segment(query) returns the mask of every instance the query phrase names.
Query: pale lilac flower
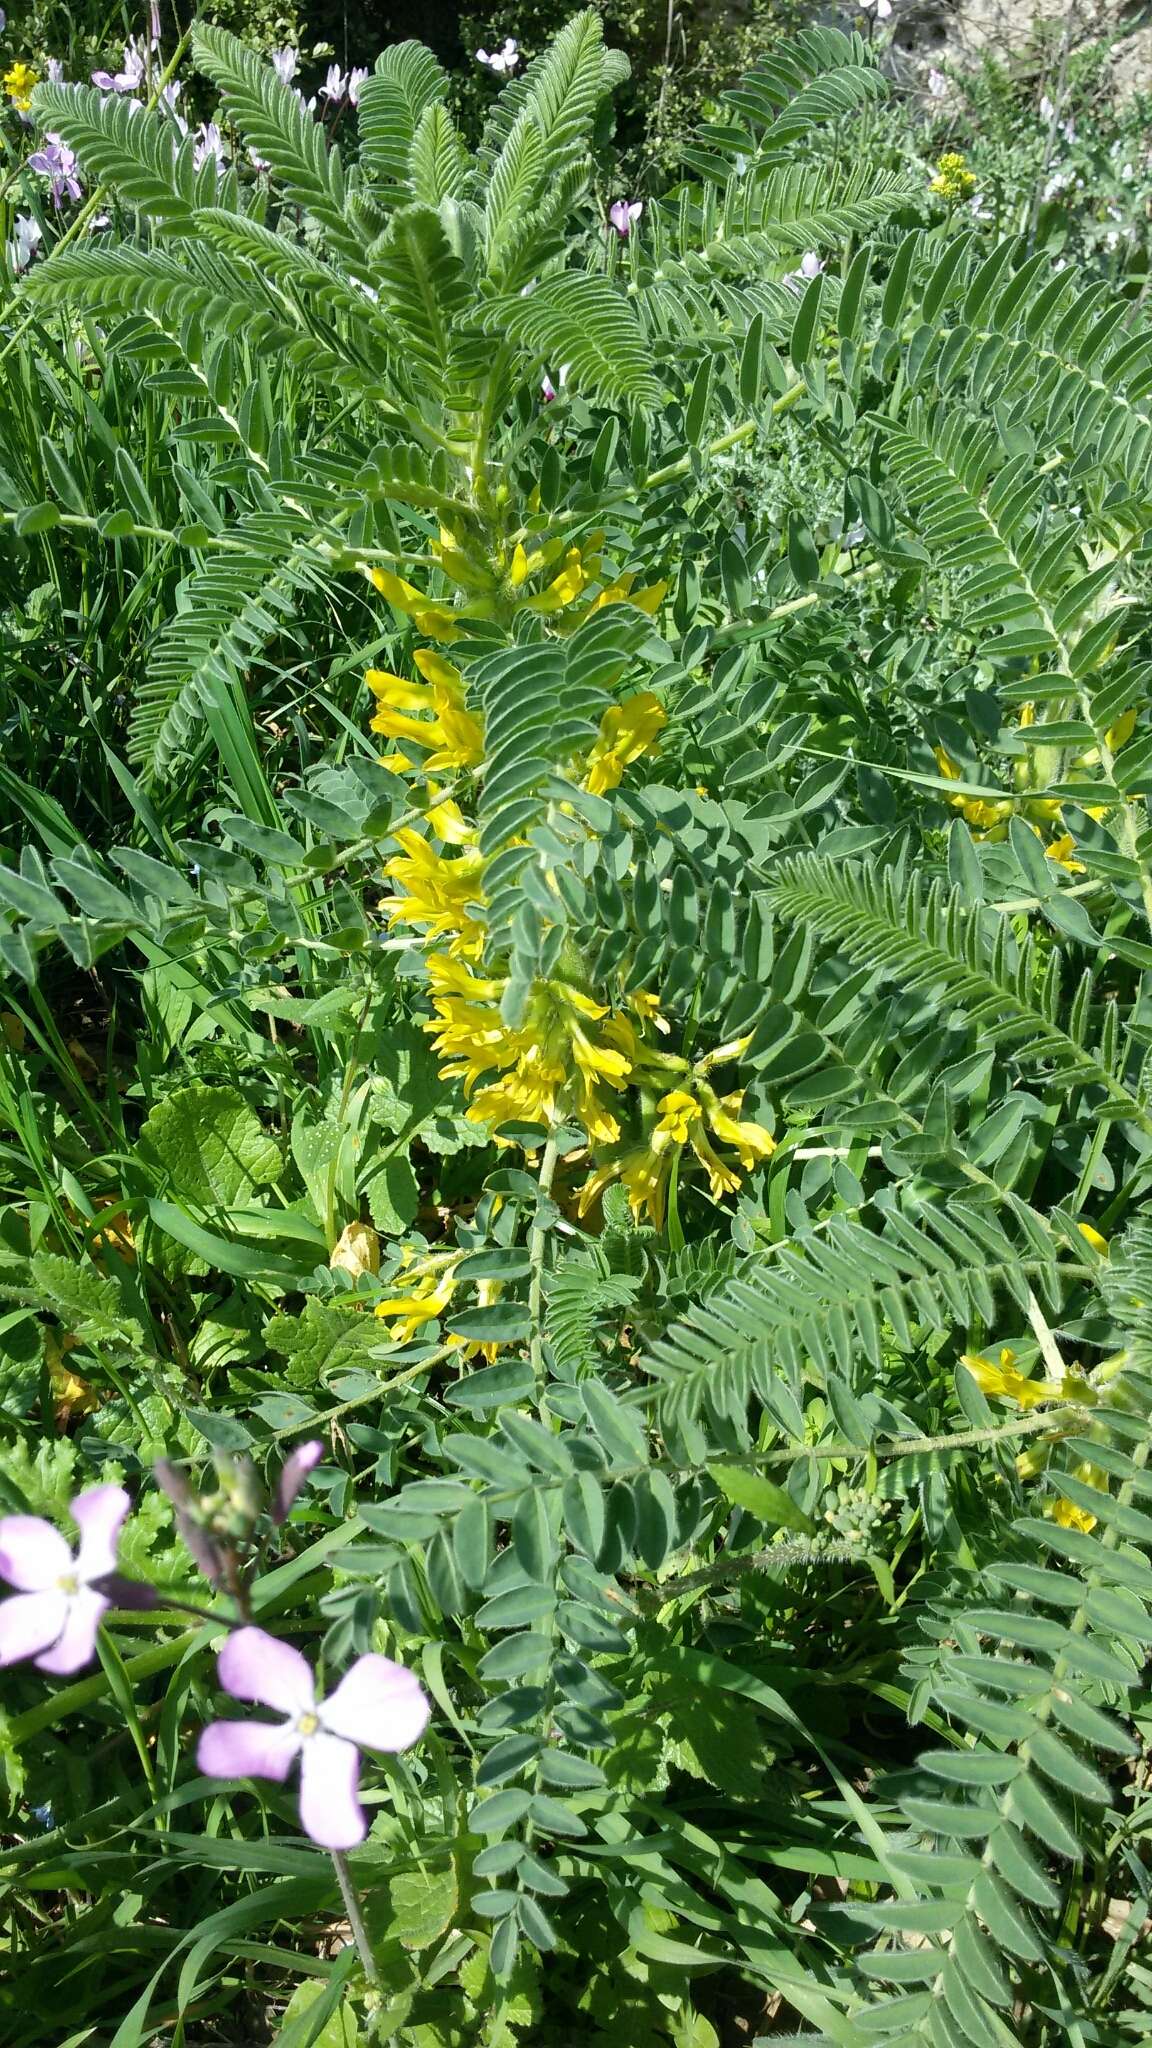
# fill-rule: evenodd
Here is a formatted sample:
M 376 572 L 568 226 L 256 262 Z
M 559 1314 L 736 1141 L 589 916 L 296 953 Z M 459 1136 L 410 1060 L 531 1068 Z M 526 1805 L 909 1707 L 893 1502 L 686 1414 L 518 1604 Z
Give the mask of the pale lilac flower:
M 1135 174 L 1135 166 L 1130 162 L 1123 165 L 1120 171 L 1120 178 L 1122 182 L 1131 182 Z
M 198 171 L 210 157 L 214 160 L 218 171 L 226 171 L 228 161 L 221 133 L 215 122 L 200 123 L 193 145 L 193 168 Z
M 354 67 L 349 71 L 347 86 L 348 99 L 353 107 L 357 107 L 359 103 L 361 88 L 369 76 L 368 67 Z
M 927 83 L 930 96 L 936 99 L 942 99 L 948 96 L 949 88 L 949 81 L 946 75 L 934 67 L 929 69 Z
M 7 15 L 3 8 L 0 8 L 0 34 L 3 34 L 7 26 Z
M 548 404 L 553 402 L 557 399 L 564 387 L 570 365 L 564 364 L 559 368 L 556 385 L 553 383 L 548 372 L 544 372 L 541 387 L 541 392 L 544 403 Z
M 511 74 L 521 62 L 517 42 L 514 38 L 506 37 L 502 50 L 490 53 L 481 48 L 475 53 L 477 61 L 491 70 L 495 74 Z
M 320 88 L 320 93 L 332 104 L 338 104 L 345 96 L 347 81 L 338 64 L 331 64 L 327 72 L 325 82 Z
M 323 1457 L 325 1445 L 319 1440 L 309 1440 L 292 1451 L 282 1466 L 277 1483 L 271 1509 L 272 1520 L 278 1527 L 286 1520 L 296 1499 L 308 1476 Z
M 825 267 L 824 260 L 819 257 L 817 251 L 805 251 L 796 271 L 785 274 L 782 282 L 787 285 L 801 286 L 809 283 L 822 273 Z
M 64 83 L 64 68 L 62 60 L 49 56 L 46 61 L 45 74 L 48 83 Z
M 867 12 L 875 12 L 877 20 L 885 20 L 889 18 L 892 12 L 892 0 L 860 0 L 861 7 Z
M 622 199 L 613 203 L 608 212 L 609 222 L 621 239 L 628 239 L 633 226 L 643 212 L 643 202 L 639 201 L 632 202 Z
M 281 83 L 289 85 L 296 76 L 297 68 L 297 50 L 290 45 L 271 52 L 271 63 Z
M 252 166 L 258 173 L 270 170 L 271 166 L 269 161 L 261 156 L 258 151 L 250 146 L 247 151 L 248 159 Z
M 1056 109 L 1054 104 L 1047 94 L 1043 94 L 1039 100 L 1038 110 L 1041 121 L 1046 125 L 1051 124 L 1055 117 Z
M 306 113 L 314 114 L 317 106 L 317 99 L 315 95 L 310 98 L 306 99 L 302 90 L 297 89 L 296 97 L 301 107 Z
M 28 167 L 51 180 L 51 200 L 58 209 L 66 197 L 78 201 L 82 196 L 82 187 L 78 174 L 78 163 L 74 152 L 58 134 L 48 133 L 43 147 L 28 157 Z
M 61 1533 L 49 1522 L 37 1516 L 17 1515 L 0 1518 L 0 1575 L 18 1591 L 0 1605 L 0 1667 L 32 1657 L 38 1669 L 57 1675 L 70 1675 L 88 1663 L 94 1655 L 98 1626 L 111 1601 L 95 1587 L 116 1569 L 119 1530 L 132 1505 L 124 1488 L 109 1483 L 84 1491 L 72 1501 L 70 1511 L 81 1532 L 75 1559 Z
M 14 272 L 18 275 L 29 266 L 42 240 L 42 230 L 38 221 L 27 215 L 17 215 L 14 222 L 14 232 L 7 251 L 9 261 Z
M 161 40 L 161 24 L 158 0 L 151 0 L 150 9 L 150 36 L 151 44 L 154 49 L 158 48 Z
M 123 49 L 123 70 L 113 75 L 104 70 L 92 73 L 92 82 L 106 92 L 111 91 L 121 94 L 134 93 L 145 77 L 146 65 L 145 54 L 138 48 L 134 36 Z
M 419 1740 L 430 1718 L 430 1703 L 412 1671 L 373 1652 L 360 1657 L 325 1701 L 316 1700 L 313 1672 L 299 1650 L 250 1625 L 230 1635 L 218 1658 L 219 1683 L 236 1699 L 267 1705 L 285 1718 L 276 1724 L 247 1721 L 216 1721 L 202 1731 L 196 1763 L 204 1775 L 223 1778 L 266 1777 L 283 1784 L 297 1755 L 301 1764 L 299 1810 L 302 1828 L 316 1844 L 334 1851 L 350 1849 L 365 1839 L 368 1826 L 358 1798 L 360 1747 L 396 1754 Z

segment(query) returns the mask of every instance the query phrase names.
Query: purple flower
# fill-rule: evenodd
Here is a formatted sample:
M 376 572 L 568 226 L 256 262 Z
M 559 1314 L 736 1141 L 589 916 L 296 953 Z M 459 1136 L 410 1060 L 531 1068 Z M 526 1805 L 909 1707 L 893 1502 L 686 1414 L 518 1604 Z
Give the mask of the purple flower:
M 324 83 L 320 88 L 320 93 L 332 104 L 338 104 L 345 96 L 347 81 L 338 64 L 331 64 L 328 69 Z
M 74 152 L 57 134 L 49 133 L 45 140 L 45 146 L 28 157 L 28 167 L 51 180 L 51 199 L 58 209 L 66 197 L 76 200 L 81 198 L 83 189 L 78 176 L 78 163 Z
M 86 1665 L 94 1654 L 99 1621 L 111 1603 L 94 1585 L 116 1570 L 119 1531 L 132 1503 L 119 1485 L 107 1484 L 86 1490 L 72 1501 L 70 1511 L 82 1534 L 75 1559 L 60 1531 L 43 1518 L 19 1514 L 0 1519 L 0 1575 L 18 1591 L 0 1605 L 0 1667 L 32 1657 L 38 1669 L 58 1675 L 69 1675 Z
M 138 48 L 134 36 L 123 49 L 123 69 L 115 75 L 100 70 L 91 74 L 92 82 L 105 92 L 112 91 L 119 94 L 134 93 L 145 77 L 146 65 L 145 54 Z
M 381 1655 L 367 1654 L 358 1659 L 326 1700 L 316 1700 L 313 1673 L 300 1652 L 256 1627 L 243 1627 L 228 1637 L 218 1659 L 219 1682 L 234 1698 L 266 1705 L 285 1717 L 280 1723 L 217 1721 L 205 1728 L 198 1744 L 197 1765 L 205 1775 L 224 1778 L 265 1777 L 284 1784 L 296 1756 L 300 1756 L 300 1818 L 303 1829 L 316 1844 L 331 1850 L 351 1849 L 366 1838 L 367 1824 L 358 1797 L 360 1747 L 395 1753 L 418 1741 L 430 1718 L 430 1704 L 413 1672 Z
M 353 107 L 358 107 L 361 89 L 369 74 L 368 67 L 353 67 L 348 76 L 347 90 L 349 100 Z
M 809 283 L 822 273 L 825 266 L 823 261 L 815 251 L 806 251 L 803 256 L 796 271 L 785 275 L 782 282 L 788 285 L 803 285 Z
M 613 203 L 609 209 L 608 220 L 622 240 L 628 239 L 634 224 L 639 218 L 643 210 L 643 202 L 639 201 L 632 202 L 622 199 Z
M 286 1520 L 296 1499 L 308 1476 L 323 1457 L 325 1445 L 319 1440 L 310 1440 L 292 1451 L 281 1468 L 271 1508 L 272 1521 L 278 1526 Z
M 297 50 L 290 45 L 271 52 L 271 63 L 281 83 L 289 86 L 297 73 Z

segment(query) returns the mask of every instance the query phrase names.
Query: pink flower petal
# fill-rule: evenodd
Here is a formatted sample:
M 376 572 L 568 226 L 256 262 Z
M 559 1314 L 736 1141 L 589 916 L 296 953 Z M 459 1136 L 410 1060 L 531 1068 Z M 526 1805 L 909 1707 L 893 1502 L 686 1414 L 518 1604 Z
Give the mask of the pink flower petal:
M 56 1587 L 60 1579 L 70 1574 L 73 1568 L 72 1555 L 64 1538 L 54 1526 L 42 1518 L 24 1515 L 12 1515 L 0 1519 L 0 1576 L 22 1591 L 37 1592 Z
M 266 1705 L 294 1718 L 314 1709 L 314 1683 L 312 1671 L 300 1652 L 256 1627 L 247 1626 L 230 1634 L 219 1656 L 217 1668 L 220 1685 L 236 1698 Z
M 278 1526 L 284 1522 L 308 1476 L 324 1456 L 324 1443 L 319 1440 L 311 1440 L 299 1446 L 287 1457 L 279 1475 L 271 1511 L 273 1520 Z
M 67 1618 L 68 1597 L 61 1589 L 19 1594 L 0 1603 L 0 1668 L 48 1650 L 60 1636 Z
M 107 1484 L 88 1489 L 76 1497 L 71 1504 L 71 1513 L 82 1533 L 75 1563 L 78 1575 L 85 1582 L 100 1578 L 116 1569 L 119 1531 L 132 1505 L 126 1490 L 117 1485 Z
M 68 1675 L 83 1668 L 94 1658 L 99 1621 L 110 1604 L 107 1599 L 86 1587 L 81 1587 L 78 1593 L 68 1598 L 66 1619 L 58 1640 L 47 1653 L 34 1659 L 38 1669 L 56 1675 Z
M 283 1783 L 301 1746 L 301 1738 L 291 1724 L 268 1725 L 251 1721 L 218 1721 L 207 1726 L 201 1734 L 197 1751 L 197 1767 L 206 1775 L 225 1778 L 264 1777 Z
M 340 1851 L 358 1845 L 366 1836 L 367 1824 L 357 1796 L 360 1758 L 355 1745 L 321 1730 L 303 1743 L 301 1765 L 300 1816 L 304 1830 L 320 1847 Z
M 419 1740 L 430 1718 L 431 1706 L 417 1678 L 409 1669 L 381 1655 L 367 1653 L 355 1663 L 319 1709 L 324 1729 L 357 1744 L 385 1752 L 399 1752 Z

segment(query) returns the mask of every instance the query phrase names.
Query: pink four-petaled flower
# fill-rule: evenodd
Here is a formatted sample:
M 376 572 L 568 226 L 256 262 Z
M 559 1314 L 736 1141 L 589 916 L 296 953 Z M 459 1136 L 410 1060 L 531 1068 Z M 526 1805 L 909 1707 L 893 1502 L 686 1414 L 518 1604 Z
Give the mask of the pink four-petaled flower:
M 624 199 L 616 200 L 610 207 L 608 217 L 611 225 L 621 239 L 628 239 L 633 226 L 643 212 L 643 201 L 630 202 Z
M 128 1494 L 118 1485 L 108 1484 L 86 1490 L 73 1500 L 70 1511 L 82 1534 L 75 1559 L 63 1535 L 49 1522 L 37 1516 L 17 1515 L 0 1518 L 0 1576 L 19 1590 L 0 1604 L 0 1667 L 31 1657 L 39 1670 L 66 1676 L 82 1668 L 93 1656 L 100 1619 L 111 1603 L 94 1585 L 116 1570 L 119 1530 L 131 1506 Z
M 418 1741 L 430 1717 L 430 1704 L 413 1672 L 383 1656 L 369 1653 L 359 1658 L 326 1700 L 316 1700 L 314 1675 L 300 1651 L 249 1625 L 230 1635 L 218 1658 L 220 1686 L 235 1698 L 268 1706 L 285 1717 L 281 1722 L 217 1721 L 205 1728 L 198 1744 L 197 1765 L 205 1775 L 224 1778 L 265 1777 L 283 1784 L 297 1755 L 301 1765 L 299 1811 L 303 1829 L 320 1847 L 342 1851 L 363 1842 L 368 1829 L 358 1796 L 360 1747 L 395 1753 Z

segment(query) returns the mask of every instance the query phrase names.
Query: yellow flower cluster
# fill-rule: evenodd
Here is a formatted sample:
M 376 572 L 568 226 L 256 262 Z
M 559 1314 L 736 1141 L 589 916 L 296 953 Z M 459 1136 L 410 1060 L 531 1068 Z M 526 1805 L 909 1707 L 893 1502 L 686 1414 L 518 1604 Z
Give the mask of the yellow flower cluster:
M 21 113 L 29 113 L 32 103 L 32 93 L 38 81 L 38 73 L 21 60 L 17 60 L 3 76 L 3 86 L 15 109 Z
M 743 1090 L 720 1098 L 698 1072 L 657 1099 L 654 1118 L 644 1143 L 625 1149 L 619 1157 L 596 1167 L 580 1192 L 579 1213 L 584 1216 L 612 1180 L 620 1179 L 635 1215 L 646 1214 L 658 1229 L 663 1223 L 672 1171 L 687 1144 L 705 1169 L 712 1194 L 717 1199 L 740 1188 L 740 1177 L 733 1164 L 718 1155 L 709 1135 L 734 1148 L 741 1168 L 748 1173 L 772 1156 L 776 1141 L 761 1124 L 740 1118 Z
M 930 190 L 936 195 L 952 203 L 971 197 L 976 188 L 976 177 L 967 169 L 965 158 L 957 152 L 946 152 L 937 160 L 936 175 L 931 181 Z
M 1076 1373 L 1067 1373 L 1058 1381 L 1029 1379 L 1016 1368 L 1014 1351 L 1007 1347 L 1001 1350 L 998 1365 L 982 1355 L 964 1353 L 963 1362 L 985 1395 L 1010 1400 L 1026 1411 L 1043 1405 L 1084 1407 L 1096 1399 L 1091 1383 Z M 1016 1459 L 1017 1472 L 1021 1479 L 1037 1477 L 1048 1465 L 1050 1448 L 1066 1432 L 1057 1425 L 1042 1444 L 1032 1446 Z M 1097 1517 L 1069 1500 L 1058 1499 L 1044 1510 L 1059 1526 L 1090 1532 L 1096 1525 Z M 1107 1492 L 1107 1475 L 1102 1468 L 1088 1460 L 1080 1460 L 1073 1469 L 1072 1476 L 1101 1492 Z M 1091 1226 L 1079 1226 L 1090 1243 L 1101 1247 L 1105 1242 Z

